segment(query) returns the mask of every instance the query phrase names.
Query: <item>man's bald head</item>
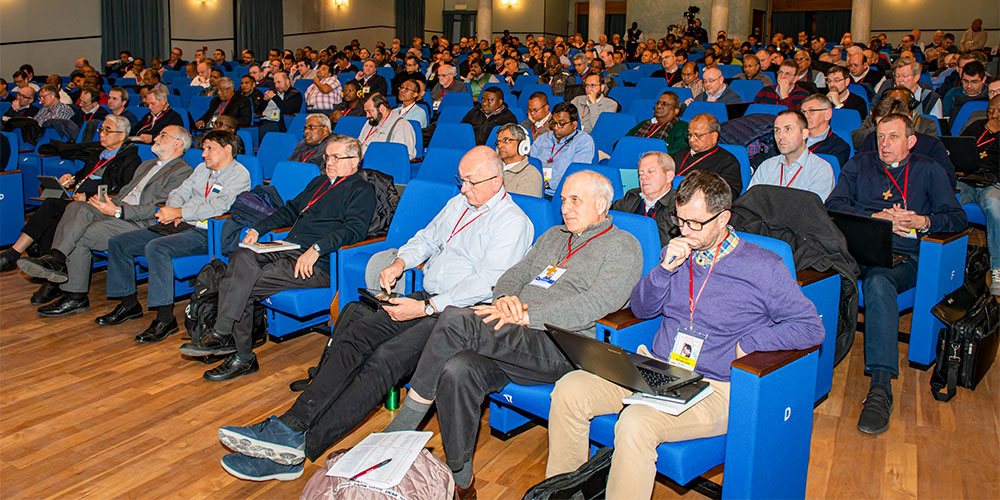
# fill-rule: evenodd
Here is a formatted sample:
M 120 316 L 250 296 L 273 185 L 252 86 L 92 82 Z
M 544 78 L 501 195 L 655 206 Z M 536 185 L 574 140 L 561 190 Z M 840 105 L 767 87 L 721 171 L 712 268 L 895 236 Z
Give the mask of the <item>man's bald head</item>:
M 466 197 L 469 204 L 477 208 L 486 203 L 494 195 L 499 192 L 503 185 L 503 162 L 495 150 L 485 146 L 477 146 L 464 155 L 460 162 L 458 179 L 462 194 Z

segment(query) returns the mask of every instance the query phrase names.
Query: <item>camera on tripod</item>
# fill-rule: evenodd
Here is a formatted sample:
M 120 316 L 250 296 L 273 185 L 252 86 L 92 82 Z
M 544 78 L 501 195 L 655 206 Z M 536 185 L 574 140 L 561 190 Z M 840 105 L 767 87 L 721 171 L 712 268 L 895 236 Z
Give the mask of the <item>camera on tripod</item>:
M 688 10 L 683 13 L 684 16 L 687 20 L 689 27 L 693 26 L 697 14 L 700 13 L 700 7 L 691 5 L 693 6 L 689 6 Z

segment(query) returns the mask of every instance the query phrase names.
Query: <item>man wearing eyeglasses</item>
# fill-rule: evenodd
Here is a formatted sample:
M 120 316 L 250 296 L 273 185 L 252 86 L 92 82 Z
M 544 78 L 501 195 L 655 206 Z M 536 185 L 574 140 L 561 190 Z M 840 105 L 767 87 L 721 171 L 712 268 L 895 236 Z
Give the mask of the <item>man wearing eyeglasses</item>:
M 542 197 L 544 189 L 542 175 L 535 166 L 531 165 L 525 155 L 530 149 L 531 139 L 523 128 L 519 125 L 510 123 L 501 126 L 497 133 L 496 150 L 504 164 L 503 179 L 505 188 L 509 193 L 520 194 L 528 196 Z M 521 149 L 524 142 L 524 155 Z
M 961 70 L 961 85 L 953 88 L 947 92 L 942 100 L 942 113 L 949 115 L 949 124 L 953 122 L 958 111 L 964 103 L 973 100 L 988 101 L 986 82 L 988 78 L 984 64 L 977 61 L 970 61 Z
M 170 125 L 183 126 L 184 122 L 180 114 L 176 111 L 170 108 L 167 98 L 168 92 L 165 87 L 158 87 L 147 92 L 145 100 L 148 109 L 148 113 L 142 120 L 133 125 L 130 135 L 134 142 L 138 142 L 150 144 L 153 140 L 165 127 Z
M 180 126 L 168 126 L 154 140 L 152 151 L 157 157 L 140 163 L 131 181 L 119 191 L 120 195 L 109 198 L 92 197 L 86 202 L 73 202 L 68 205 L 55 231 L 51 252 L 39 258 L 22 258 L 18 264 L 27 275 L 47 281 L 48 288 L 57 287 L 62 292 L 59 299 L 38 309 L 39 316 L 56 317 L 89 310 L 88 294 L 91 270 L 91 251 L 107 251 L 109 239 L 116 235 L 143 228 L 155 223 L 154 213 L 158 204 L 165 202 L 169 193 L 180 185 L 193 171 L 182 157 L 191 144 L 191 135 Z
M 552 110 L 552 117 L 548 120 L 549 131 L 542 135 L 532 144 L 529 156 L 539 159 L 542 163 L 542 171 L 546 195 L 552 195 L 562 179 L 563 175 L 571 163 L 589 163 L 593 161 L 595 153 L 595 146 L 592 137 L 587 133 L 578 129 L 579 118 L 577 107 L 570 103 L 564 101 L 555 105 Z
M 11 106 L 3 115 L 5 122 L 9 118 L 15 117 L 32 118 L 38 113 L 39 109 L 33 104 L 36 96 L 35 90 L 30 87 L 26 87 L 17 90 L 16 98 L 11 104 Z
M 803 100 L 801 112 L 807 121 L 808 127 L 808 134 L 805 145 L 810 153 L 819 154 L 827 154 L 835 156 L 842 167 L 848 161 L 851 151 L 850 145 L 831 130 L 830 124 L 833 106 L 831 100 L 822 94 L 814 94 Z
M 406 145 L 409 159 L 414 159 L 416 154 L 415 143 L 415 133 L 412 126 L 396 111 L 390 109 L 388 100 L 381 94 L 376 92 L 369 95 L 364 102 L 364 109 L 367 120 L 360 133 L 358 138 L 361 142 L 362 152 L 366 151 L 369 145 L 376 142 L 389 142 Z
M 394 76 L 390 83 L 393 94 L 398 96 L 399 90 L 404 83 L 409 80 L 418 80 L 422 82 L 424 87 L 426 87 L 426 78 L 420 70 L 419 57 L 412 55 L 406 55 L 404 70 Z M 422 92 L 419 97 L 423 97 Z
M 546 477 L 572 471 L 587 461 L 589 448 L 589 422 L 595 415 L 620 413 L 607 487 L 607 498 L 647 499 L 651 496 L 656 477 L 655 450 L 660 443 L 704 438 L 726 434 L 729 409 L 730 365 L 736 359 L 752 352 L 808 348 L 820 344 L 825 333 L 814 306 L 802 293 L 785 264 L 776 254 L 739 238 L 730 225 L 731 192 L 721 176 L 697 170 L 686 177 L 677 190 L 674 223 L 680 227 L 681 237 L 673 238 L 661 252 L 661 264 L 644 276 L 632 290 L 630 300 L 633 315 L 644 320 L 658 318 L 660 325 L 651 346 L 644 354 L 702 374 L 714 391 L 703 400 L 677 417 L 640 404 L 624 406 L 621 400 L 634 392 L 586 371 L 571 371 L 556 382 L 549 414 L 549 448 Z M 410 386 L 418 389 L 416 376 Z M 701 346 L 687 351 L 684 346 Z
M 660 139 L 666 143 L 668 154 L 674 154 L 687 145 L 688 122 L 679 119 L 680 109 L 680 99 L 673 91 L 667 91 L 660 95 L 653 108 L 653 118 L 640 122 L 625 135 L 630 136 Z
M 311 163 L 323 169 L 326 167 L 326 162 L 323 158 L 326 147 L 325 142 L 332 132 L 332 126 L 329 117 L 321 113 L 308 114 L 303 131 L 303 140 L 298 143 L 289 157 L 288 161 Z
M 423 264 L 424 290 L 389 300 L 393 305 L 384 305 L 372 315 L 353 324 L 328 349 L 334 355 L 321 365 L 314 379 L 284 414 L 247 427 L 223 427 L 218 433 L 224 445 L 238 452 L 223 457 L 222 466 L 233 475 L 247 480 L 294 479 L 302 475 L 304 458 L 319 459 L 324 451 L 364 419 L 392 386 L 413 371 L 440 312 L 449 306 L 464 307 L 490 300 L 496 280 L 528 251 L 533 239 L 533 225 L 504 190 L 502 178 L 503 163 L 494 151 L 480 145 L 465 155 L 460 163 L 458 180 L 462 193 L 450 199 L 433 220 L 400 248 L 379 252 L 369 260 L 366 280 L 370 289 L 403 291 L 403 272 Z
M 216 85 L 217 92 L 210 102 L 209 107 L 205 112 L 195 123 L 195 128 L 199 129 L 208 126 L 210 127 L 219 116 L 226 115 L 235 118 L 239 127 L 247 127 L 252 124 L 253 110 L 253 103 L 240 92 L 236 92 L 235 84 L 230 77 L 218 78 Z
M 869 113 L 867 104 L 862 97 L 854 94 L 848 88 L 851 83 L 850 74 L 846 68 L 841 66 L 833 66 L 826 72 L 826 80 L 828 87 L 828 91 L 826 95 L 835 109 L 853 109 L 858 112 L 862 120 L 867 117 Z
M 298 195 L 276 211 L 253 226 L 242 240 L 243 244 L 256 244 L 260 236 L 276 228 L 292 226 L 284 241 L 301 245 L 299 249 L 261 254 L 247 248 L 241 248 L 231 255 L 229 268 L 219 287 L 219 312 L 214 328 L 199 339 L 180 346 L 181 354 L 192 356 L 229 355 L 220 365 L 206 372 L 203 377 L 212 381 L 223 381 L 257 371 L 259 366 L 252 349 L 253 303 L 283 290 L 302 288 L 325 288 L 330 286 L 330 254 L 342 246 L 356 243 L 365 238 L 375 209 L 375 188 L 356 173 L 361 161 L 361 145 L 356 139 L 335 134 L 326 143 L 325 172 L 312 180 Z
M 621 108 L 620 104 L 612 98 L 605 96 L 607 89 L 599 72 L 586 73 L 583 78 L 585 94 L 573 98 L 571 102 L 577 109 L 580 119 L 580 125 L 582 130 L 587 133 L 591 133 L 600 114 L 604 112 L 616 113 Z
M 399 106 L 393 110 L 406 120 L 417 121 L 422 129 L 428 127 L 428 118 L 425 108 L 418 103 L 423 97 L 425 86 L 424 80 L 416 78 L 405 80 L 398 88 L 397 98 L 399 102 Z
M 44 85 L 38 93 L 39 101 L 42 107 L 34 116 L 35 121 L 41 126 L 45 126 L 47 122 L 54 119 L 59 120 L 69 120 L 73 117 L 74 113 L 73 109 L 67 104 L 60 102 L 59 94 L 60 90 L 56 85 Z
M 738 160 L 730 153 L 718 145 L 720 126 L 716 118 L 712 115 L 704 113 L 692 118 L 688 128 L 687 135 L 688 147 L 679 150 L 672 155 L 676 168 L 676 175 L 685 176 L 696 170 L 706 170 L 717 174 L 724 178 L 731 188 L 731 198 L 736 199 L 742 191 L 743 185 L 741 169 Z
M 550 112 L 548 98 L 545 92 L 534 92 L 529 98 L 528 105 L 526 110 L 527 118 L 519 124 L 530 132 L 532 141 L 536 141 L 544 134 L 549 131 L 549 122 L 552 117 Z
M 795 110 L 800 108 L 802 100 L 813 93 L 802 86 L 800 82 L 796 81 L 796 74 L 798 67 L 794 60 L 783 60 L 777 70 L 777 85 L 767 86 L 761 89 L 756 95 L 753 102 L 763 104 L 779 104 Z
M 725 104 L 734 104 L 742 102 L 741 96 L 726 85 L 721 71 L 717 68 L 708 68 L 703 71 L 704 92 L 693 98 L 693 101 L 714 102 L 721 102 Z

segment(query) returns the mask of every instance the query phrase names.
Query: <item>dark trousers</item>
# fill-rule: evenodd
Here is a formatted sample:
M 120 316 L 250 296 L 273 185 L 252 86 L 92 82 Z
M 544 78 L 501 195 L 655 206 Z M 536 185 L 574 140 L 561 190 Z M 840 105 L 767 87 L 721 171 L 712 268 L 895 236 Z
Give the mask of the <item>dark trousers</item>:
M 44 201 L 30 218 L 25 223 L 22 230 L 22 233 L 32 238 L 36 247 L 39 251 L 43 255 L 50 250 L 56 228 L 65 211 L 66 207 L 70 204 L 72 200 L 49 198 Z
M 146 256 L 148 271 L 147 303 L 150 308 L 174 304 L 174 275 L 172 258 L 208 254 L 208 235 L 205 229 L 194 228 L 186 231 L 166 236 L 147 229 L 139 229 L 111 237 L 108 241 L 109 264 L 107 278 L 106 293 L 109 298 L 129 296 L 136 293 L 134 256 Z
M 864 299 L 865 315 L 864 341 L 865 345 L 865 372 L 870 373 L 874 370 L 886 371 L 894 375 L 898 375 L 898 339 L 899 325 L 898 294 L 915 286 L 916 282 L 918 253 L 906 253 L 909 257 L 907 261 L 892 268 L 861 266 L 862 291 Z
M 458 471 L 473 455 L 481 414 L 481 405 L 486 396 L 501 389 L 510 382 L 526 385 L 553 384 L 564 374 L 574 369 L 558 347 L 544 331 L 518 325 L 505 325 L 499 330 L 494 330 L 494 323 L 486 324 L 469 308 L 448 307 L 443 311 L 424 349 L 411 382 L 411 388 L 422 397 L 435 400 L 448 466 Z
M 253 307 L 255 301 L 262 300 L 278 292 L 285 290 L 307 288 L 324 288 L 330 286 L 329 263 L 322 261 L 317 262 L 310 277 L 304 279 L 294 277 L 294 270 L 297 260 L 304 251 L 296 250 L 259 254 L 246 248 L 238 250 L 231 255 L 227 272 L 219 286 L 219 316 L 234 320 L 233 331 L 238 355 L 249 355 L 252 351 Z
M 398 322 L 394 321 L 384 311 L 380 310 L 370 317 L 353 326 L 341 337 L 335 339 L 329 349 L 329 357 L 309 385 L 283 417 L 289 417 L 308 427 L 305 437 L 306 455 L 312 460 L 316 460 L 327 449 L 364 419 L 383 398 L 392 386 L 413 372 L 439 315 Z M 420 300 L 430 297 L 426 292 L 417 292 L 409 296 Z

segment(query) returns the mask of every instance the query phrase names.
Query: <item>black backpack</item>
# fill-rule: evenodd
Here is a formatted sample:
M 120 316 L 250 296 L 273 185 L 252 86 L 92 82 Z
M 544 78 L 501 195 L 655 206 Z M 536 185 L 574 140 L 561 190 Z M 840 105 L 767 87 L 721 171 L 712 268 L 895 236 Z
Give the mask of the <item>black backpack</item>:
M 185 309 L 185 326 L 192 342 L 198 342 L 214 325 L 217 317 L 218 307 L 219 285 L 227 271 L 227 265 L 220 260 L 213 260 L 205 265 L 191 282 L 193 289 L 190 302 Z
M 586 462 L 574 471 L 568 473 L 560 474 L 544 480 L 531 488 L 525 494 L 522 500 L 561 500 L 565 499 L 580 500 L 591 500 L 604 499 L 606 495 L 606 490 L 613 452 L 613 448 L 602 447 Z
M 359 168 L 358 173 L 365 180 L 374 186 L 376 198 L 376 208 L 366 236 L 370 238 L 386 235 L 400 198 L 392 177 L 382 172 L 363 168 Z

